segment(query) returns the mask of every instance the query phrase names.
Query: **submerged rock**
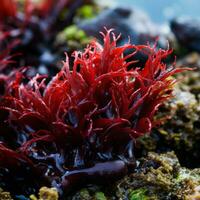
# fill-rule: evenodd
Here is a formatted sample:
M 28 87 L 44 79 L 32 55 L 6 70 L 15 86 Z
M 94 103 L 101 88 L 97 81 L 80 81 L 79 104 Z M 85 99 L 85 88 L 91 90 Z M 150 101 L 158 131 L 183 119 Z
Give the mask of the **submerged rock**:
M 194 19 L 193 19 L 178 18 L 171 21 L 171 29 L 172 31 L 175 35 L 178 41 L 182 46 L 187 48 L 192 51 L 195 51 L 200 52 L 200 20 Z

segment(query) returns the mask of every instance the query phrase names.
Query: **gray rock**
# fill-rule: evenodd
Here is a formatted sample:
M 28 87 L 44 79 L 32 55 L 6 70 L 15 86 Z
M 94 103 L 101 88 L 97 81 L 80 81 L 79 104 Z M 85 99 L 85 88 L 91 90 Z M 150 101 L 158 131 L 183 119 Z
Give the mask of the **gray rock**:
M 200 52 L 200 20 L 196 19 L 182 18 L 179 18 L 172 20 L 170 25 L 171 27 L 171 29 L 177 39 L 179 43 L 180 44 L 191 51 L 195 51 Z
M 138 44 L 146 44 L 148 40 L 148 42 L 155 42 L 156 37 L 161 34 L 159 33 L 160 29 L 157 25 L 153 24 L 147 15 L 143 12 L 137 9 L 137 10 L 129 8 L 125 8 L 117 7 L 115 8 L 111 8 L 104 11 L 95 18 L 91 20 L 83 21 L 78 24 L 78 27 L 84 30 L 88 35 L 93 36 L 97 38 L 99 38 L 99 32 L 104 30 L 104 26 L 108 29 L 112 28 L 114 29 L 116 34 L 122 34 L 121 42 L 123 43 L 128 40 L 129 36 L 131 40 L 131 43 Z

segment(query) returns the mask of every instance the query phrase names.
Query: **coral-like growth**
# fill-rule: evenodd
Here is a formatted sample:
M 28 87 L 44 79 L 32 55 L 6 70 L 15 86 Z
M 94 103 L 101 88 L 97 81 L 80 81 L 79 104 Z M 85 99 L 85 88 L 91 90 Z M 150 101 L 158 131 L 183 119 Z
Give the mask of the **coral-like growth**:
M 74 52 L 73 70 L 71 72 L 67 56 L 62 69 L 47 85 L 45 77 L 38 75 L 33 78 L 26 84 L 23 80 L 23 76 L 19 73 L 16 80 L 12 82 L 4 98 L 1 103 L 1 108 L 2 112 L 9 112 L 8 117 L 4 119 L 14 130 L 17 135 L 17 149 L 10 150 L 2 144 L 0 150 L 0 159 L 6 155 L 8 160 L 27 158 L 24 162 L 28 162 L 29 160 L 43 172 L 43 176 L 48 178 L 52 186 L 68 191 L 65 187 L 70 187 L 69 183 L 79 180 L 77 177 L 82 173 L 100 177 L 104 174 L 114 173 L 118 170 L 122 176 L 125 170 L 121 169 L 125 166 L 120 161 L 114 162 L 113 160 L 119 159 L 129 164 L 134 162 L 133 151 L 133 145 L 134 139 L 142 135 L 150 132 L 152 128 L 158 122 L 154 120 L 154 115 L 160 104 L 172 97 L 173 85 L 177 81 L 169 77 L 172 75 L 183 70 L 166 65 L 164 61 L 171 52 L 170 50 L 158 50 L 154 47 L 146 46 L 136 46 L 129 43 L 119 47 L 116 44 L 119 37 L 115 37 L 111 29 L 104 35 L 104 47 L 95 41 L 88 46 L 83 53 L 79 52 Z M 149 56 L 146 63 L 142 68 L 132 68 L 128 70 L 132 64 L 138 61 L 131 59 L 137 51 L 141 51 Z M 105 170 L 100 173 L 103 167 L 100 167 L 95 163 L 108 161 L 105 165 Z M 124 53 L 128 50 L 133 52 L 125 56 Z M 88 168 L 90 170 L 82 170 L 79 168 Z

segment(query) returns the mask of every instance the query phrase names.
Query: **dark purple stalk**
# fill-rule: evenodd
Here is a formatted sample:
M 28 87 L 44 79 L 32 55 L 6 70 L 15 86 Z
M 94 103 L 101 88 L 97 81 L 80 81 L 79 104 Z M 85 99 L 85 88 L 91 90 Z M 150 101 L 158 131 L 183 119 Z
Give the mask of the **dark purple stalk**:
M 96 164 L 92 167 L 78 170 L 68 171 L 63 175 L 61 179 L 61 183 L 57 183 L 54 181 L 52 182 L 52 186 L 57 188 L 60 194 L 66 193 L 65 194 L 70 192 L 76 188 L 83 186 L 87 184 L 107 184 L 117 180 L 121 178 L 127 174 L 128 170 L 127 166 L 125 162 L 120 160 L 116 160 L 118 161 L 111 161 L 102 163 L 98 163 Z

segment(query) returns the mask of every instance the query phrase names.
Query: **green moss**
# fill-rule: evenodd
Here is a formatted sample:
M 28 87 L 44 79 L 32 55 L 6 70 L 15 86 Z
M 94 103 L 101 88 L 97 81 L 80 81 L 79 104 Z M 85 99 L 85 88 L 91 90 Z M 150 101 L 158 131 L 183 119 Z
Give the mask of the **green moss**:
M 79 28 L 75 25 L 70 25 L 72 26 L 69 26 L 63 30 L 63 34 L 64 34 L 67 40 L 80 39 L 84 38 L 85 37 L 87 36 L 85 35 L 84 31 L 77 29 Z
M 77 16 L 83 19 L 90 19 L 94 17 L 95 17 L 96 13 L 95 7 L 92 5 L 88 5 L 90 4 L 86 5 L 85 5 L 81 7 L 77 10 Z
M 80 192 L 80 198 L 84 200 L 90 199 L 90 195 L 87 189 L 82 189 Z
M 67 27 L 57 35 L 56 42 L 58 44 L 63 44 L 67 45 L 69 49 L 81 49 L 87 44 L 91 41 L 92 38 L 87 36 L 85 32 L 77 27 L 76 25 L 72 25 Z
M 107 200 L 107 199 L 104 194 L 103 192 L 96 192 L 95 195 L 95 200 Z
M 146 191 L 145 189 L 138 189 L 136 190 L 132 190 L 129 195 L 129 200 L 148 200 L 147 196 L 145 195 Z

